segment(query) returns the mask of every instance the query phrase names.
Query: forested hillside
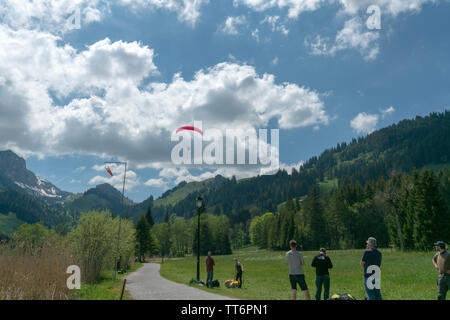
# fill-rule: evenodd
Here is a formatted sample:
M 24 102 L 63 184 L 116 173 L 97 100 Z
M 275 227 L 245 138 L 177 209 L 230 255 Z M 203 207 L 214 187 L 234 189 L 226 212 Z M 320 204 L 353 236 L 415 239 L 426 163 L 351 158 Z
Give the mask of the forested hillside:
M 410 173 L 415 169 L 419 169 L 427 165 L 446 165 L 450 160 L 450 112 L 434 113 L 426 117 L 417 117 L 412 120 L 404 120 L 398 123 L 377 131 L 365 137 L 354 139 L 349 143 L 339 143 L 336 147 L 326 150 L 318 157 L 313 157 L 302 166 L 293 170 L 291 175 L 284 171 L 280 171 L 274 176 L 260 176 L 239 181 L 233 178 L 229 179 L 217 176 L 212 183 L 199 190 L 194 191 L 181 200 L 164 206 L 157 206 L 158 199 L 153 204 L 153 211 L 157 220 L 162 218 L 165 211 L 175 213 L 180 216 L 189 217 L 194 214 L 194 200 L 199 193 L 205 200 L 208 211 L 218 214 L 223 213 L 229 215 L 247 215 L 244 211 L 249 210 L 257 214 L 276 211 L 277 205 L 286 200 L 288 193 L 293 197 L 305 196 L 314 184 L 334 180 L 339 181 L 344 178 L 353 181 L 357 181 L 362 185 L 369 181 L 374 181 L 381 177 L 388 178 L 391 174 L 404 173 Z

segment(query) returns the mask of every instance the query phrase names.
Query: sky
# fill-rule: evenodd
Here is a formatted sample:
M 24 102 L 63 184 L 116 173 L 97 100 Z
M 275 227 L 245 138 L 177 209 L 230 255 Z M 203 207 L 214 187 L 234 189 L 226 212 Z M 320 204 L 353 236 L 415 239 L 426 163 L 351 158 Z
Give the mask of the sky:
M 194 166 L 176 164 L 171 156 L 179 138 L 206 139 L 208 129 L 224 133 L 229 129 L 244 130 L 279 129 L 279 147 L 270 157 L 279 159 L 280 167 L 288 170 L 329 148 L 405 119 L 446 110 L 450 105 L 450 1 L 445 0 L 100 0 L 2 0 L 0 4 L 0 150 L 10 149 L 26 158 L 28 168 L 61 189 L 72 192 L 82 192 L 106 181 L 121 190 L 123 167 L 112 165 L 113 178 L 105 170 L 105 161 L 127 161 L 126 196 L 138 203 L 152 195 L 156 198 L 182 181 L 201 180 L 219 175 L 242 178 L 260 174 L 260 167 L 245 165 L 202 164 Z M 195 120 L 202 123 L 203 135 L 186 131 L 178 135 L 174 133 L 180 126 L 193 126 Z M 259 143 L 274 151 L 272 138 L 265 140 L 259 135 Z M 248 148 L 237 141 L 235 150 Z

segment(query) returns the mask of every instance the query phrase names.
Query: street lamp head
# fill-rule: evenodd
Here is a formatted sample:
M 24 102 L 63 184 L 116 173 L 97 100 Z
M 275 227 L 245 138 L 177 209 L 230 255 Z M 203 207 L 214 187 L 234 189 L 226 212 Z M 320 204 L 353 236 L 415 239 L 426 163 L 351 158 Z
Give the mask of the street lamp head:
M 201 208 L 203 205 L 203 200 L 199 195 L 196 200 L 196 204 L 197 208 Z

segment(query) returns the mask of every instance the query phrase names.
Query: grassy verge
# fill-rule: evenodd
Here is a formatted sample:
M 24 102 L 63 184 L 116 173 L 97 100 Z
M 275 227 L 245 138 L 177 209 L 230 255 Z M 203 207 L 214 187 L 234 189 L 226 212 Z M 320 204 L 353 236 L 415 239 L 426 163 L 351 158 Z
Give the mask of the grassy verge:
M 102 280 L 95 284 L 90 285 L 88 284 L 82 284 L 80 289 L 77 293 L 77 295 L 73 298 L 83 300 L 119 300 L 122 288 L 123 283 L 123 279 L 132 272 L 138 269 L 144 265 L 137 262 L 124 274 L 118 274 L 116 280 L 114 280 L 114 276 L 112 270 L 102 273 Z M 123 300 L 132 300 L 130 293 L 125 289 Z
M 221 284 L 220 288 L 211 289 L 199 287 L 203 290 L 223 295 L 243 299 L 289 300 L 291 293 L 288 277 L 288 269 L 284 252 L 271 251 L 248 248 L 236 252 L 232 255 L 214 257 L 216 264 L 214 271 L 214 278 L 219 280 Z M 383 299 L 413 300 L 436 299 L 437 289 L 436 283 L 437 275 L 431 263 L 433 253 L 415 252 L 409 252 L 403 253 L 387 249 L 382 250 L 383 258 L 381 269 L 381 284 Z M 350 293 L 357 299 L 364 299 L 364 292 L 362 280 L 362 271 L 359 263 L 363 250 L 341 250 L 327 252 L 335 267 L 330 271 L 331 277 L 331 285 L 330 294 L 337 293 Z M 196 257 L 187 257 L 183 258 L 174 258 L 166 261 L 161 266 L 160 274 L 167 279 L 180 283 L 187 284 L 196 274 Z M 224 281 L 233 277 L 234 271 L 233 257 L 238 257 L 244 265 L 244 289 L 233 288 L 229 289 L 224 287 Z M 312 260 L 317 252 L 303 252 L 306 264 L 304 271 L 311 296 L 314 297 L 315 289 L 315 272 L 311 265 Z M 206 276 L 205 265 L 205 257 L 201 257 L 201 280 L 205 281 Z M 303 299 L 303 295 L 299 293 L 298 298 Z

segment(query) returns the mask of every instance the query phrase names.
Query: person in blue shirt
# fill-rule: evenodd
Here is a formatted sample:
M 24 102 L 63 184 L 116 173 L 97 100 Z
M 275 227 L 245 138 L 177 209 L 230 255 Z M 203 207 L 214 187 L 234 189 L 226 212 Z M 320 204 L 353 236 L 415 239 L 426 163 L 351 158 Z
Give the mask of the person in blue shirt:
M 382 258 L 382 253 L 376 249 L 377 243 L 376 239 L 374 237 L 370 237 L 366 242 L 366 249 L 364 252 L 360 262 L 360 266 L 364 268 L 363 276 L 364 286 L 366 293 L 366 298 L 369 300 L 382 300 L 381 292 L 381 288 L 379 287 L 380 279 L 380 270 Z M 368 286 L 368 281 L 375 285 L 374 287 Z

